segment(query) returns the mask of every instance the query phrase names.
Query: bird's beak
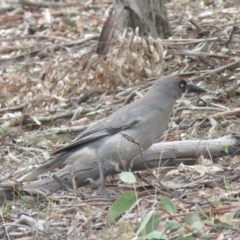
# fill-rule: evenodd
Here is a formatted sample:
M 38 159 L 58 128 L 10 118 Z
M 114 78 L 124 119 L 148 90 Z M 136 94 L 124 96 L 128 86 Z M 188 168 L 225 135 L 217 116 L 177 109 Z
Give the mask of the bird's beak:
M 194 85 L 190 84 L 188 84 L 187 91 L 188 92 L 190 92 L 203 93 L 207 91 L 203 89 Z

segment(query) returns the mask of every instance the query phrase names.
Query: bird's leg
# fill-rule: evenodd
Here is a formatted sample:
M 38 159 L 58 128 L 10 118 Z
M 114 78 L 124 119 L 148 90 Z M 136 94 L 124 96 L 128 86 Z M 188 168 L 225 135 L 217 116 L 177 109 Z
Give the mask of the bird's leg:
M 74 194 L 77 200 L 77 188 L 75 176 L 74 172 L 73 163 L 71 163 L 71 172 L 72 182 L 74 193 Z
M 101 160 L 98 160 L 98 163 L 99 173 L 101 186 L 100 187 L 101 194 L 106 197 L 107 197 L 107 194 L 105 186 L 105 178 L 104 173 L 103 164 Z

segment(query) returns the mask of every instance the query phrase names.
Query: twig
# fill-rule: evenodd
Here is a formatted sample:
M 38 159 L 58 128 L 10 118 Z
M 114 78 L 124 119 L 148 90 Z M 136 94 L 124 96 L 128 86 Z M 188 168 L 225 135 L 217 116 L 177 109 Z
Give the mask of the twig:
M 197 51 L 183 50 L 170 50 L 167 52 L 171 54 L 182 55 L 196 56 L 201 57 L 210 57 L 224 59 L 229 59 L 230 57 L 230 56 L 219 54 L 210 53 L 206 52 Z
M 162 40 L 162 43 L 165 45 L 180 45 L 191 44 L 195 43 L 208 42 L 214 42 L 218 40 L 220 38 L 216 37 L 212 37 L 214 38 L 202 39 L 176 39 L 166 40 Z
M 121 135 L 129 141 L 136 144 L 139 148 L 140 156 L 140 158 L 144 166 L 151 176 L 153 176 L 153 177 L 159 185 L 165 189 L 171 196 L 173 196 L 181 201 L 185 203 L 191 203 L 195 204 L 195 202 L 187 201 L 183 199 L 181 199 L 174 193 L 161 183 L 158 178 L 151 170 L 147 165 L 144 159 L 143 154 L 143 149 L 141 148 L 139 143 L 134 140 L 134 139 L 129 136 L 125 134 L 123 134 Z M 160 194 L 167 194 L 161 190 L 158 186 L 156 186 L 157 190 Z
M 236 27 L 235 26 L 237 18 L 237 15 L 236 15 L 233 23 L 231 29 L 229 36 L 229 38 L 225 44 L 226 47 L 228 47 L 228 46 L 231 41 L 235 31 Z
M 194 110 L 201 110 L 208 111 L 206 110 L 213 111 L 217 111 L 224 112 L 225 110 L 220 108 L 210 107 L 198 107 L 191 105 L 188 107 L 180 107 L 176 109 L 176 111 L 189 109 Z
M 30 39 L 44 39 L 55 40 L 67 42 L 70 42 L 70 39 L 65 38 L 60 36 L 55 36 L 39 34 L 35 34 L 37 35 L 31 35 L 21 36 L 5 38 L 0 38 L 1 41 L 9 42 L 18 40 L 19 42 L 19 40 Z M 17 49 L 20 49 L 22 50 L 23 48 L 22 49 L 19 45 Z M 10 48 L 15 50 L 16 50 L 16 48 Z M 26 48 L 28 47 L 29 50 L 29 46 L 26 47 Z M 35 43 L 38 44 L 38 43 L 39 42 Z
M 191 19 L 189 20 L 192 25 L 196 27 L 197 31 L 199 32 L 203 31 L 202 27 L 193 19 Z
M 235 109 L 231 110 L 215 114 L 208 116 L 214 118 L 219 118 L 227 116 L 235 115 L 239 113 L 240 113 L 240 108 L 233 108 Z
M 88 36 L 80 40 L 69 43 L 61 44 L 56 44 L 49 46 L 44 47 L 38 50 L 31 52 L 30 53 L 26 55 L 27 54 L 20 55 L 16 57 L 4 59 L 0 59 L 0 64 L 5 63 L 9 63 L 15 61 L 22 61 L 27 57 L 34 57 L 39 53 L 43 51 L 55 51 L 59 50 L 63 48 L 66 48 L 75 46 L 80 45 L 84 43 L 94 39 L 98 39 L 99 38 L 99 34 L 94 34 L 90 36 Z
M 78 228 L 79 231 L 83 231 L 92 221 L 93 223 L 94 217 L 91 216 L 85 219 L 85 220 Z
M 38 122 L 42 123 L 43 122 L 48 122 L 53 121 L 59 119 L 72 117 L 74 114 L 76 110 L 72 110 L 74 111 L 69 111 L 62 113 L 50 116 L 38 117 L 30 117 L 29 115 L 25 114 L 23 116 L 10 119 L 9 121 L 2 124 L 1 127 L 6 126 L 15 126 L 20 123 L 22 124 L 20 125 L 28 124 L 32 124 Z M 88 108 L 83 108 L 82 111 L 83 115 L 84 114 L 94 111 L 96 109 Z M 63 130 L 62 130 L 64 132 L 68 132 Z
M 2 7 L 4 8 L 0 8 L 0 14 L 6 13 L 7 12 L 12 11 L 16 8 L 12 7 Z
M 125 105 L 129 104 L 134 97 L 136 94 L 137 96 L 137 89 L 134 89 L 126 98 L 124 102 L 124 106 Z
M 1 128 L 5 128 L 9 127 L 22 125 L 26 123 L 30 116 L 28 114 L 24 114 L 21 116 L 17 116 L 13 118 L 12 118 L 8 121 L 7 121 L 0 125 Z
M 225 206 L 217 206 L 207 209 L 206 209 L 202 211 L 206 214 L 222 214 L 228 212 L 232 209 L 234 209 L 238 207 L 240 207 L 240 204 L 238 203 L 233 203 L 233 204 Z M 186 212 L 184 213 L 174 214 L 170 214 L 164 215 L 163 214 L 162 219 L 165 219 L 171 217 L 176 218 L 188 215 L 189 214 L 194 213 L 192 212 Z
M 205 73 L 198 77 L 193 78 L 190 80 L 195 81 L 197 81 L 202 80 L 205 76 L 209 75 L 213 75 L 213 74 L 222 72 L 228 69 L 233 69 L 239 67 L 240 61 L 240 59 L 238 59 L 238 60 L 232 63 L 221 67 L 213 70 L 211 70 Z
M 22 0 L 21 2 L 22 6 L 26 6 L 42 8 L 60 8 L 75 7 L 80 4 L 78 2 L 72 3 L 54 3 L 50 2 L 46 3 L 42 2 L 32 2 L 28 0 Z M 82 5 L 81 3 L 82 7 L 86 7 L 92 3 L 92 1 L 89 1 L 83 4 Z
M 66 184 L 62 181 L 54 174 L 52 177 L 55 181 L 59 183 L 59 184 L 62 188 L 68 190 L 66 191 L 72 192 L 72 189 Z
M 65 133 L 71 133 L 76 132 L 83 131 L 88 127 L 86 126 L 71 126 L 73 127 L 57 128 L 49 128 L 49 129 L 45 131 L 41 131 L 41 134 L 45 135 L 44 134 L 56 133 L 60 134 Z
M 28 104 L 28 102 L 26 102 L 22 104 L 17 106 L 9 107 L 4 108 L 0 109 L 0 113 L 4 112 L 15 111 L 19 111 L 24 109 Z

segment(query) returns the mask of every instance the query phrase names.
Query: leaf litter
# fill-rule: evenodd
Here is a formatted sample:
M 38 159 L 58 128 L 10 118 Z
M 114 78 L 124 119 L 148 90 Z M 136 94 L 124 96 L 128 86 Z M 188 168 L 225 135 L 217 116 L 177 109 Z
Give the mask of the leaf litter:
M 152 83 L 145 80 L 160 75 L 176 74 L 190 79 L 201 87 L 209 90 L 210 94 L 202 97 L 201 102 L 194 96 L 190 97 L 190 102 L 183 101 L 174 116 L 169 132 L 168 140 L 184 139 L 211 138 L 230 132 L 239 132 L 239 40 L 239 5 L 233 1 L 181 1 L 173 0 L 166 3 L 174 37 L 167 40 L 141 39 L 135 31 L 128 31 L 119 37 L 117 44 L 110 49 L 107 62 L 96 54 L 97 40 L 101 33 L 101 29 L 109 14 L 111 1 L 81 1 L 49 2 L 47 6 L 41 1 L 30 4 L 24 1 L 22 6 L 6 0 L 1 2 L 0 27 L 1 56 L 0 65 L 0 100 L 1 186 L 18 187 L 11 181 L 36 164 L 46 161 L 52 152 L 72 139 L 90 123 L 106 116 L 122 106 L 133 91 L 129 101 L 141 95 Z M 106 219 L 108 208 L 113 204 L 113 200 L 99 199 L 81 199 L 78 195 L 85 191 L 94 193 L 97 189 L 89 185 L 77 191 L 77 197 L 72 190 L 64 190 L 45 197 L 39 196 L 37 203 L 29 195 L 16 200 L 2 202 L 0 237 L 15 239 L 28 236 L 41 239 L 49 239 L 50 233 L 53 239 L 110 239 L 133 239 L 136 224 L 159 203 L 155 187 L 156 182 L 146 170 L 136 179 L 141 199 L 136 207 L 118 224 L 108 223 Z M 180 224 L 185 214 L 199 212 L 203 217 L 197 240 L 202 233 L 211 233 L 213 238 L 220 239 L 227 238 L 238 239 L 239 219 L 239 194 L 238 157 L 230 158 L 206 159 L 202 155 L 199 160 L 201 164 L 189 167 L 184 165 L 162 169 L 161 179 L 163 190 L 166 194 L 175 191 L 171 198 L 176 206 L 176 212 L 170 215 L 160 209 L 156 210 L 163 215 L 158 229 L 164 231 L 164 221 L 177 220 Z M 118 188 L 121 184 L 118 176 L 108 179 L 108 184 Z M 168 231 L 164 233 L 171 239 L 177 236 L 176 232 Z M 181 108 L 185 108 L 185 114 L 181 114 Z M 145 57 L 152 53 L 153 59 Z M 5 7 L 10 9 L 8 13 L 4 12 Z

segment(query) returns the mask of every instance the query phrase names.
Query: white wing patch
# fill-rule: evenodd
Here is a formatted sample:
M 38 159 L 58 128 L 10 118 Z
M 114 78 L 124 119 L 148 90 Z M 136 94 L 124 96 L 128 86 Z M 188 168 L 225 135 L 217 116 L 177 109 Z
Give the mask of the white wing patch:
M 91 148 L 87 147 L 81 148 L 78 150 L 76 150 L 71 154 L 69 156 L 65 161 L 65 162 L 69 162 L 72 163 L 76 161 L 86 162 L 97 160 L 96 152 L 95 149 Z

